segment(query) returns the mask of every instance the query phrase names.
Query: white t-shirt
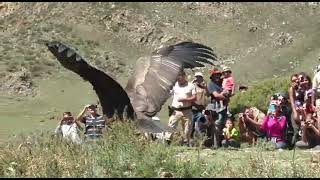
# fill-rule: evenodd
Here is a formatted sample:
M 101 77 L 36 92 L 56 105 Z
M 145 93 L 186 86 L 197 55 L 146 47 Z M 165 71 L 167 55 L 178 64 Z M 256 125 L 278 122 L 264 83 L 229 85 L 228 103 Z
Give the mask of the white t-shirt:
M 179 86 L 178 82 L 176 82 L 176 83 L 172 90 L 173 94 L 173 97 L 172 106 L 176 108 L 188 107 L 192 105 L 191 104 L 190 102 L 178 102 L 178 99 L 191 97 L 192 95 L 196 95 L 195 87 L 192 83 L 188 82 L 188 84 L 182 87 Z
M 71 139 L 71 141 L 75 143 L 80 144 L 81 142 L 79 131 L 79 130 L 76 123 L 74 123 L 69 125 L 67 124 L 62 124 L 60 127 L 60 125 L 56 128 L 55 133 L 56 134 L 63 133 L 61 134 L 63 138 L 67 139 Z

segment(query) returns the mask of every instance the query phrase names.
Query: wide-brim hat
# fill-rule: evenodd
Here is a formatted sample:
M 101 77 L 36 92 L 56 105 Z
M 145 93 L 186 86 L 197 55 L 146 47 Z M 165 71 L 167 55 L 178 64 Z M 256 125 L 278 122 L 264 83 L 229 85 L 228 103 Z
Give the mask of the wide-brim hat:
M 203 74 L 200 72 L 196 72 L 194 76 L 196 77 L 199 76 L 203 77 Z
M 222 72 L 226 72 L 230 71 L 231 73 L 231 68 L 229 67 L 225 67 L 227 66 L 223 67 L 223 68 Z

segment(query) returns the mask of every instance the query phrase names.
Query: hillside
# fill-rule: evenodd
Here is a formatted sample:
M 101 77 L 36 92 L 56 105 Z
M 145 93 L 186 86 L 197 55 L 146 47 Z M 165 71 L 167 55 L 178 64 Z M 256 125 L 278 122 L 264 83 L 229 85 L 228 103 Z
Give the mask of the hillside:
M 238 84 L 249 84 L 256 81 L 277 76 L 288 76 L 291 72 L 305 71 L 311 74 L 313 68 L 318 62 L 320 55 L 320 10 L 319 3 L 260 3 L 255 2 L 245 3 L 166 3 L 135 3 L 128 2 L 110 3 L 56 2 L 42 3 L 5 3 L 0 3 L 0 36 L 1 40 L 0 51 L 0 88 L 1 92 L 0 101 L 0 119 L 12 119 L 5 123 L 5 130 L 0 130 L 0 135 L 6 134 L 13 129 L 19 129 L 22 119 L 27 125 L 23 128 L 33 127 L 43 121 L 56 118 L 63 110 L 70 109 L 76 114 L 84 104 L 97 100 L 91 86 L 61 66 L 46 49 L 43 43 L 49 40 L 59 40 L 77 48 L 81 54 L 93 64 L 118 80 L 124 85 L 137 59 L 161 46 L 184 40 L 194 40 L 208 45 L 214 49 L 220 59 L 219 64 L 224 63 L 231 66 Z M 51 121 L 39 127 L 52 127 L 57 121 Z

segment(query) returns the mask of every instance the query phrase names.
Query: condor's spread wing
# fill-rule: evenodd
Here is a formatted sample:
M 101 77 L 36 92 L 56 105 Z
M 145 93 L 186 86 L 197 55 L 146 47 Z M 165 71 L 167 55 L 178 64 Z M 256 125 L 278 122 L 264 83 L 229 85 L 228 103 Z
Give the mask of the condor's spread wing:
M 54 41 L 46 44 L 49 50 L 57 59 L 64 67 L 72 71 L 80 76 L 85 80 L 90 82 L 98 97 L 100 101 L 102 107 L 103 113 L 109 118 L 113 117 L 116 111 L 121 119 L 124 110 L 125 110 L 129 118 L 133 118 L 133 109 L 128 96 L 124 89 L 113 79 L 109 76 L 103 72 L 95 68 L 90 65 L 74 50 L 61 42 Z
M 131 99 L 132 104 L 136 112 L 142 112 L 146 117 L 151 117 L 161 110 L 162 106 L 169 97 L 170 91 L 176 81 L 178 73 L 185 68 L 204 67 L 204 64 L 208 64 L 213 65 L 213 61 L 217 59 L 215 54 L 211 48 L 198 43 L 188 42 L 183 42 L 178 44 L 162 48 L 155 52 L 153 54 L 150 59 L 144 59 L 144 63 L 137 63 L 135 71 L 133 75 L 129 80 L 126 89 Z

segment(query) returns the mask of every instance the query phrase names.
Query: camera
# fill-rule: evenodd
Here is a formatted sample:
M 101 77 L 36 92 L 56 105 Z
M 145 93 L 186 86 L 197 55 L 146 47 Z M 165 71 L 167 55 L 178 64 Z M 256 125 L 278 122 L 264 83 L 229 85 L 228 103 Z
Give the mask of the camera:
M 206 115 L 210 115 L 210 111 L 209 110 L 205 110 L 204 113 Z
M 209 110 L 205 110 L 204 113 L 205 115 L 210 116 L 215 120 L 219 118 L 219 114 L 215 111 Z
M 301 75 L 298 77 L 300 82 L 303 82 L 304 81 L 304 77 Z
M 196 83 L 197 86 L 201 88 L 205 88 L 205 84 L 203 83 Z
M 272 95 L 271 101 L 272 100 L 278 100 L 278 95 Z

